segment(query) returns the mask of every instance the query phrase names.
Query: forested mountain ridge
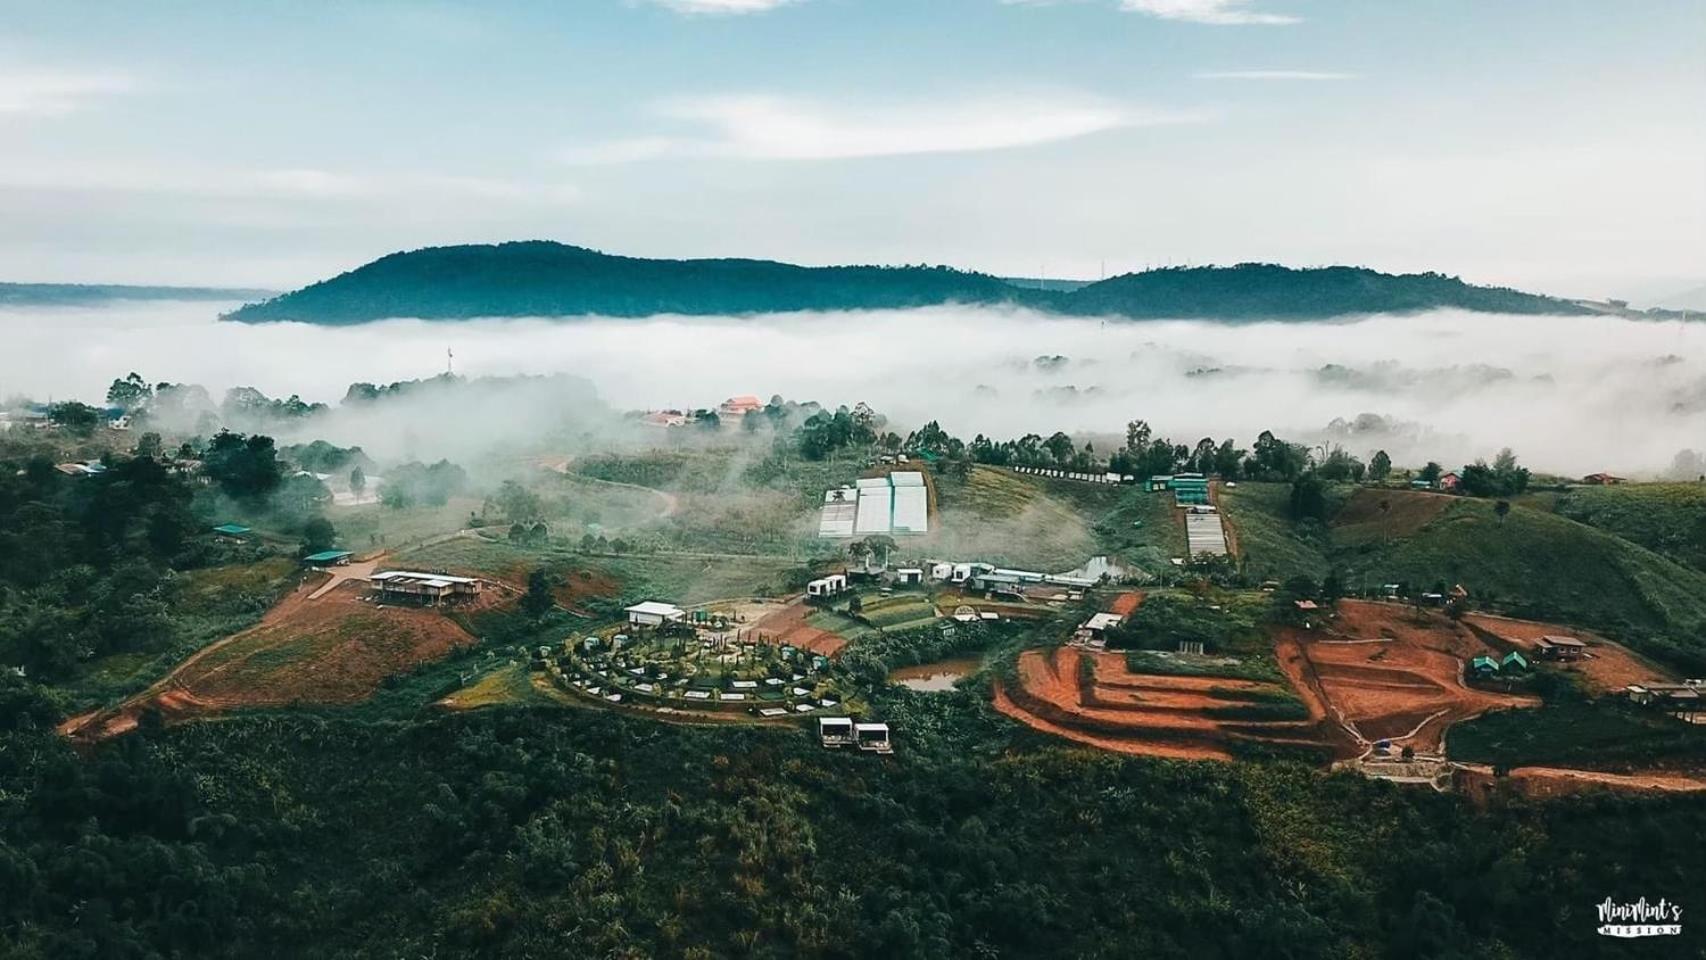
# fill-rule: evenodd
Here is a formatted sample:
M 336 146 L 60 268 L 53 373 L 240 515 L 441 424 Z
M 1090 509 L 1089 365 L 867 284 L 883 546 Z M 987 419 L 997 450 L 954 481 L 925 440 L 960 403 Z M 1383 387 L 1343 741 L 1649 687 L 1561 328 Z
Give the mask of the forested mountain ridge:
M 78 306 L 120 301 L 219 301 L 252 300 L 273 295 L 271 291 L 257 289 L 165 286 L 143 286 L 111 284 L 11 283 L 0 281 L 0 306 Z
M 1449 308 L 1490 312 L 1576 314 L 1584 309 L 1566 301 L 1500 288 L 1477 287 L 1440 274 L 1391 275 L 1360 267 L 1294 268 L 1265 264 L 1161 269 L 1111 278 L 1070 291 L 1025 288 L 993 276 L 945 267 L 805 266 L 751 259 L 659 260 L 617 256 L 546 240 L 440 247 L 392 254 L 336 277 L 232 312 L 226 319 L 248 322 L 295 321 L 344 326 L 397 316 L 439 320 L 516 316 L 583 316 L 719 315 L 818 310 L 898 309 L 947 304 L 1008 304 L 1068 315 L 1144 318 L 1191 317 L 1233 320 L 1298 319 Z

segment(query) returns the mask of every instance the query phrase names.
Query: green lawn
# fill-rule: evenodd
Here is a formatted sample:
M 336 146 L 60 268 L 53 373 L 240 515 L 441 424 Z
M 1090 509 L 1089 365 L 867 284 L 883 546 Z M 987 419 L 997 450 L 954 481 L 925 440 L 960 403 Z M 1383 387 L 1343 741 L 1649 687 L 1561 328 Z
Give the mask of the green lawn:
M 1253 580 L 1272 578 L 1281 580 L 1298 575 L 1320 578 L 1330 570 L 1328 532 L 1318 524 L 1301 529 L 1292 523 L 1288 513 L 1290 488 L 1287 484 L 1245 482 L 1232 489 L 1222 488 L 1219 495 L 1220 507 L 1233 530 L 1246 569 Z
M 1573 488 L 1553 499 L 1552 510 L 1562 516 L 1598 528 L 1701 571 L 1706 571 L 1706 483 L 1659 483 Z

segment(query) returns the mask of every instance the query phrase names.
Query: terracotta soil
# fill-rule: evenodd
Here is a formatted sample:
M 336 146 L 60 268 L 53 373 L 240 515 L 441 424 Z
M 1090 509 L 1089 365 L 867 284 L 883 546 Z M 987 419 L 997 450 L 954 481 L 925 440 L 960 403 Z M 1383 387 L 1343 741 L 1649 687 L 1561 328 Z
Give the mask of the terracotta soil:
M 794 602 L 780 609 L 766 614 L 754 624 L 752 628 L 779 643 L 787 644 L 825 656 L 833 657 L 848 644 L 847 639 L 833 632 L 811 626 L 805 620 L 814 609 L 803 602 Z
M 1230 746 L 1236 743 L 1297 746 L 1335 753 L 1353 752 L 1315 709 L 1304 720 L 1247 720 L 1213 716 L 1210 711 L 1254 705 L 1284 689 L 1273 684 L 1224 678 L 1131 673 L 1122 654 L 1063 647 L 1050 650 L 1031 650 L 1019 655 L 1016 683 L 996 685 L 994 701 L 997 710 L 1038 730 L 1117 752 L 1186 759 L 1231 759 Z M 1089 676 L 1082 676 L 1080 664 L 1088 659 L 1092 666 Z
M 1452 724 L 1495 708 L 1538 705 L 1535 698 L 1469 688 L 1462 680 L 1463 664 L 1475 655 L 1500 653 L 1468 629 L 1442 616 L 1400 605 L 1348 600 L 1338 603 L 1338 617 L 1324 630 L 1280 629 L 1276 637 L 1276 657 L 1289 679 L 1361 745 L 1384 739 L 1398 747 L 1409 746 L 1422 755 L 1439 754 L 1445 730 Z
M 1108 606 L 1107 612 L 1123 617 L 1128 616 L 1135 612 L 1144 600 L 1144 593 L 1139 591 L 1126 591 L 1117 595 Z
M 1507 651 L 1514 649 L 1530 655 L 1539 637 L 1549 635 L 1573 637 L 1590 644 L 1586 656 L 1581 660 L 1560 663 L 1540 662 L 1543 668 L 1563 670 L 1581 677 L 1589 688 L 1598 693 L 1621 693 L 1628 684 L 1658 681 L 1675 683 L 1676 675 L 1616 643 L 1592 633 L 1555 624 L 1521 620 L 1479 613 L 1466 615 L 1463 622 L 1484 641 Z
M 142 711 L 157 707 L 169 722 L 242 707 L 355 703 L 370 697 L 388 677 L 398 675 L 476 641 L 453 619 L 434 609 L 378 605 L 363 599 L 363 585 L 351 581 L 312 601 L 304 591 L 297 591 L 276 605 L 253 627 L 203 648 L 150 688 L 115 707 L 62 724 L 61 733 L 80 739 L 101 739 L 133 729 Z M 480 600 L 482 607 L 501 602 L 500 591 L 490 590 Z

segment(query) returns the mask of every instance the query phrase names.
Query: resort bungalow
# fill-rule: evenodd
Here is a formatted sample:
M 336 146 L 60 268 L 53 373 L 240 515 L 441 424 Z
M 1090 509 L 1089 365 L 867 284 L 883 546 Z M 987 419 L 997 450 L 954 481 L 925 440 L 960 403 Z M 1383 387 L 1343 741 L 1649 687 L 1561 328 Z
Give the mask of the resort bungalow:
M 1689 681 L 1682 683 L 1649 682 L 1629 685 L 1626 689 L 1631 701 L 1640 705 L 1661 710 L 1688 722 L 1701 722 L 1702 704 L 1700 681 Z
M 1080 626 L 1074 635 L 1076 639 L 1088 641 L 1104 641 L 1107 631 L 1117 628 L 1123 623 L 1123 618 L 1117 614 L 1102 612 L 1093 615 Z
M 1460 476 L 1454 472 L 1449 472 L 1440 476 L 1437 482 L 1438 489 L 1445 491 L 1453 491 L 1457 490 L 1460 484 Z
M 1513 650 L 1500 661 L 1501 669 L 1505 671 L 1524 672 L 1530 669 L 1529 661 L 1519 652 Z
M 369 584 L 378 591 L 382 600 L 420 602 L 433 605 L 473 597 L 479 593 L 483 584 L 479 579 L 445 574 L 410 571 L 383 571 L 369 577 Z
M 1534 651 L 1536 656 L 1542 659 L 1558 661 L 1572 661 L 1580 659 L 1586 651 L 1586 644 L 1579 639 L 1554 635 L 1545 635 L 1536 641 Z
M 834 574 L 808 582 L 806 589 L 807 595 L 813 597 L 828 597 L 837 595 L 848 590 L 848 580 L 845 574 Z
M 887 723 L 855 723 L 854 728 L 856 742 L 859 750 L 881 754 L 891 754 L 893 750 Z
M 236 523 L 226 523 L 212 527 L 212 531 L 221 539 L 242 543 L 251 532 L 251 528 Z
M 675 605 L 654 601 L 647 601 L 625 608 L 629 625 L 657 627 L 667 623 L 679 622 L 686 617 L 685 611 Z
M 1583 483 L 1591 485 L 1618 485 L 1626 482 L 1625 478 L 1620 477 L 1603 472 L 1588 475 L 1583 478 Z
M 925 573 L 921 568 L 901 568 L 896 570 L 897 582 L 903 586 L 912 586 L 921 584 Z
M 1486 679 L 1498 675 L 1500 671 L 1499 662 L 1488 655 L 1474 657 L 1470 664 L 1470 672 L 1476 679 Z
M 327 550 L 303 557 L 303 562 L 310 565 L 319 567 L 328 566 L 343 566 L 349 564 L 353 556 L 353 552 L 345 550 Z
M 856 744 L 853 721 L 846 717 L 823 717 L 818 719 L 818 732 L 822 746 L 826 748 L 837 748 Z

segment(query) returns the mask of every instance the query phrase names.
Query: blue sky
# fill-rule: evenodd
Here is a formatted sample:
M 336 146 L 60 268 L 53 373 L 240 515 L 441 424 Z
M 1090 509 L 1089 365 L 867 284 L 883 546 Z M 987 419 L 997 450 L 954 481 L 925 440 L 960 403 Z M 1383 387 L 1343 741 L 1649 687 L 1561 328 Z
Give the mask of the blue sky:
M 1574 295 L 1655 296 L 1706 282 L 1706 11 L 1698 2 L 1298 0 L 575 0 L 565 3 L 0 3 L 0 279 L 298 285 L 399 249 L 442 243 L 545 237 L 643 256 L 764 256 L 803 262 L 942 262 L 1007 274 L 1093 277 L 1166 262 L 1362 263 L 1389 270 L 1432 270 Z

